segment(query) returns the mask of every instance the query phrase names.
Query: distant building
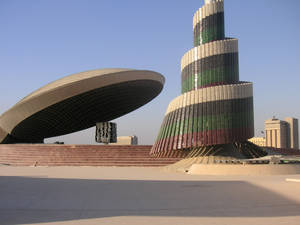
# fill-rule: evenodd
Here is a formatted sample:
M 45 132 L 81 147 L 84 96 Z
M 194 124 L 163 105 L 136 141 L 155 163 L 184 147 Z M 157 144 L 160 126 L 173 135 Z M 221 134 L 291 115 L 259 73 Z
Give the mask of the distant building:
M 288 123 L 284 121 L 278 120 L 280 119 L 272 118 L 274 119 L 269 119 L 265 121 L 266 144 L 267 147 L 284 148 L 288 148 L 288 143 L 287 139 L 288 133 Z
M 275 118 L 271 119 L 269 119 L 265 121 L 266 147 L 285 148 L 293 148 L 297 149 L 299 148 L 298 141 L 298 120 L 293 118 L 286 118 L 285 121 L 280 120 Z
M 266 139 L 263 137 L 254 137 L 248 140 L 249 141 L 255 144 L 256 145 L 263 147 L 267 146 L 266 145 Z
M 292 118 L 285 118 L 285 120 L 289 125 L 289 133 L 288 146 L 293 149 L 299 149 L 299 141 L 298 124 L 298 119 Z
M 138 137 L 136 136 L 119 136 L 121 137 L 117 137 L 117 143 L 110 143 L 110 145 L 138 145 Z

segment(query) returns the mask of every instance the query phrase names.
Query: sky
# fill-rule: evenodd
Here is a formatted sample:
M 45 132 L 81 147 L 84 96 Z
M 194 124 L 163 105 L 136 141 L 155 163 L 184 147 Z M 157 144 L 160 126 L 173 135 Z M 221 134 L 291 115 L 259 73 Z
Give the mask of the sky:
M 48 83 L 74 73 L 101 68 L 128 68 L 158 71 L 167 79 L 162 93 L 150 103 L 116 120 L 119 136 L 138 135 L 139 144 L 153 144 L 159 129 L 169 102 L 180 94 L 181 88 L 180 61 L 182 56 L 193 47 L 193 34 L 192 25 L 194 13 L 204 4 L 204 0 L 102 0 L 0 0 L 0 115 L 28 94 Z M 225 36 L 239 38 L 240 80 L 254 82 L 254 110 L 256 135 L 259 136 L 264 128 L 264 121 L 275 116 L 280 119 L 287 117 L 300 118 L 299 92 L 300 74 L 300 47 L 299 43 L 300 31 L 300 0 L 225 0 Z M 94 137 L 95 127 L 87 130 L 64 136 L 47 139 L 46 142 L 63 141 L 68 144 L 95 144 Z

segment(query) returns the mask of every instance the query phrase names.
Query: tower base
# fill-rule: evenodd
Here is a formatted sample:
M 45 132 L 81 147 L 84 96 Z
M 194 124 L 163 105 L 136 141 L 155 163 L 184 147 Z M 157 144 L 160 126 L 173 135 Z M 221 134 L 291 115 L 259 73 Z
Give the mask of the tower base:
M 168 166 L 164 169 L 168 170 L 182 172 L 187 172 L 193 164 L 228 164 L 226 163 L 240 164 L 244 163 L 244 161 L 248 159 L 252 159 L 266 156 L 267 154 L 263 149 L 256 145 L 250 142 L 247 141 L 243 142 L 238 142 L 231 144 L 227 144 L 208 146 L 198 147 L 191 150 L 189 154 L 185 158 L 174 164 Z
M 263 149 L 256 145 L 250 142 L 246 141 L 244 142 L 237 142 L 230 144 L 225 144 L 208 146 L 204 146 L 195 148 L 188 154 L 186 158 L 200 157 L 215 156 L 226 157 L 230 157 L 238 159 L 248 159 L 262 157 L 267 155 L 267 154 Z

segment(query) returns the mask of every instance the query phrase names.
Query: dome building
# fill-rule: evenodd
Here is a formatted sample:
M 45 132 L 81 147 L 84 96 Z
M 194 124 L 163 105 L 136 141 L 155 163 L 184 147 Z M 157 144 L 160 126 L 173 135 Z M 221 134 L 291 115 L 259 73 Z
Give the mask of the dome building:
M 86 129 L 95 126 L 97 122 L 106 122 L 117 118 L 135 110 L 149 102 L 154 98 L 162 91 L 164 83 L 164 77 L 160 74 L 152 71 L 127 69 L 103 69 L 84 72 L 68 76 L 53 82 L 41 88 L 24 98 L 5 113 L 0 116 L 0 144 L 21 143 L 43 143 L 44 139 L 71 133 Z

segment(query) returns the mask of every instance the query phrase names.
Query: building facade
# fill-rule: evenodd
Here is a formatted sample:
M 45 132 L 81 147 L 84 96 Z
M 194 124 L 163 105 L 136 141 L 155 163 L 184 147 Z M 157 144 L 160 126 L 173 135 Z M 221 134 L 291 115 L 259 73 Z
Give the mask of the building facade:
M 286 117 L 284 121 L 274 118 L 273 119 L 269 119 L 265 121 L 266 146 L 268 147 L 281 148 L 290 148 L 297 149 L 299 148 L 298 141 L 299 137 L 298 136 L 298 120 L 294 118 L 287 118 Z
M 120 136 L 118 137 L 117 138 L 117 142 L 115 143 L 110 143 L 110 145 L 138 145 L 138 137 L 136 136 Z
M 256 145 L 261 147 L 265 147 L 266 145 L 266 139 L 263 137 L 254 137 L 248 140 L 249 141 Z
M 205 5 L 196 12 L 193 19 L 194 41 L 194 47 L 183 56 L 181 62 L 181 95 L 176 98 L 170 103 L 168 107 L 156 141 L 152 149 L 151 153 L 158 156 L 165 157 L 171 156 L 173 152 L 177 152 L 181 150 L 190 150 L 204 146 L 210 146 L 241 142 L 243 142 L 254 136 L 253 99 L 253 92 L 252 83 L 239 81 L 238 39 L 225 37 L 224 20 L 224 0 L 205 0 Z
M 298 123 L 298 119 L 293 118 L 290 117 L 283 119 L 288 123 L 289 127 L 288 131 L 289 135 L 288 140 L 288 146 L 293 149 L 299 149 L 299 136 Z

